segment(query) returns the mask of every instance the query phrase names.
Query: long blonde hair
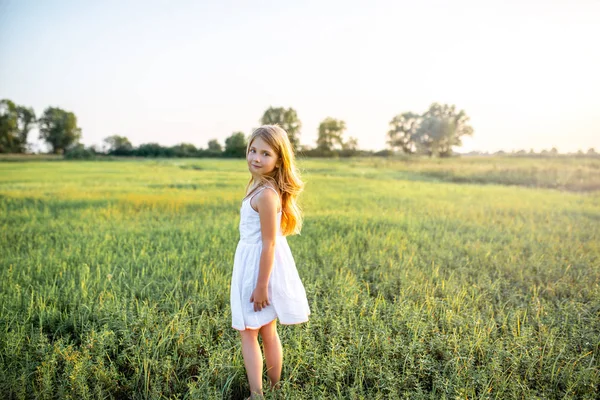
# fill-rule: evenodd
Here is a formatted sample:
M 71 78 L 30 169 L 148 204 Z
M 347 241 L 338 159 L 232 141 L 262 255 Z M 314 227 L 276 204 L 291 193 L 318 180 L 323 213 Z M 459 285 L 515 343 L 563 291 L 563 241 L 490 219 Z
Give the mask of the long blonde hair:
M 255 189 L 265 184 L 270 184 L 280 193 L 282 214 L 281 223 L 281 231 L 284 236 L 300 233 L 302 225 L 302 212 L 297 203 L 297 198 L 304 188 L 304 182 L 300 179 L 300 175 L 296 165 L 294 152 L 286 131 L 278 125 L 263 125 L 255 130 L 249 138 L 246 153 L 247 158 L 250 147 L 255 139 L 259 137 L 265 141 L 273 150 L 278 155 L 281 165 L 270 173 L 262 176 L 256 182 L 253 175 L 250 179 L 246 187 L 246 193 L 251 186 L 256 185 Z

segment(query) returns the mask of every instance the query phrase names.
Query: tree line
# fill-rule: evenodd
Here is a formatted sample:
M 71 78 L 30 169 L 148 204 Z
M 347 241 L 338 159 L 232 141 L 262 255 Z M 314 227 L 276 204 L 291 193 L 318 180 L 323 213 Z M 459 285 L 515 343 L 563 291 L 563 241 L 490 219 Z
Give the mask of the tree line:
M 433 103 L 426 111 L 420 114 L 413 112 L 404 112 L 393 117 L 389 124 L 389 129 L 386 135 L 387 149 L 377 152 L 358 149 L 358 140 L 354 137 L 346 137 L 346 121 L 328 117 L 319 124 L 315 146 L 300 145 L 301 121 L 293 108 L 269 107 L 259 120 L 260 124 L 278 124 L 288 132 L 290 141 L 296 152 L 304 156 L 328 157 L 335 156 L 390 155 L 397 152 L 409 155 L 416 154 L 443 157 L 450 157 L 453 153 L 453 147 L 461 146 L 463 136 L 472 136 L 474 131 L 469 124 L 469 118 L 464 110 L 457 110 L 454 105 Z M 112 135 L 105 138 L 101 150 L 95 146 L 86 147 L 80 142 L 82 133 L 74 113 L 57 107 L 47 107 L 38 119 L 32 108 L 18 105 L 8 99 L 0 100 L 0 153 L 26 153 L 28 149 L 28 135 L 32 128 L 37 126 L 39 133 L 39 139 L 47 143 L 54 154 L 63 154 L 69 158 L 90 158 L 99 155 L 150 157 L 244 157 L 247 144 L 247 137 L 242 131 L 234 132 L 222 144 L 216 139 L 211 139 L 205 148 L 199 148 L 190 143 L 182 143 L 172 146 L 164 146 L 154 142 L 141 144 L 135 148 L 126 136 Z

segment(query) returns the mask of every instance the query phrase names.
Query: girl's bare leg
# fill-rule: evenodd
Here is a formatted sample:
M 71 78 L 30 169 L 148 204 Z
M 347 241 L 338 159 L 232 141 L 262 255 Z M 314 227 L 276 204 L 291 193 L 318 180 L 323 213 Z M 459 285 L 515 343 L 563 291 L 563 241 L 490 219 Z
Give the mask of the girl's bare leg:
M 267 369 L 267 374 L 272 388 L 276 387 L 280 380 L 282 368 L 282 358 L 283 358 L 281 342 L 276 329 L 276 319 L 271 322 L 261 327 L 260 332 L 262 339 Z
M 242 351 L 249 384 L 252 395 L 263 395 L 262 386 L 262 370 L 263 366 L 262 355 L 258 340 L 258 330 L 246 329 L 244 331 L 240 331 L 242 344 Z

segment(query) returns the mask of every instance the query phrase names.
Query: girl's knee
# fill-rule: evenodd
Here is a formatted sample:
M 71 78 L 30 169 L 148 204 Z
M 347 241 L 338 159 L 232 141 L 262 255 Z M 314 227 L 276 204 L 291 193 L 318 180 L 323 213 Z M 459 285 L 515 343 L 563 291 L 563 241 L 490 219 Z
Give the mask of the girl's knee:
M 245 329 L 244 331 L 240 331 L 239 330 L 242 341 L 255 340 L 257 340 L 258 334 L 259 331 L 254 329 Z
M 278 336 L 275 323 L 273 320 L 273 322 L 269 324 L 262 327 L 260 331 L 261 337 L 264 341 L 271 341 L 276 340 Z

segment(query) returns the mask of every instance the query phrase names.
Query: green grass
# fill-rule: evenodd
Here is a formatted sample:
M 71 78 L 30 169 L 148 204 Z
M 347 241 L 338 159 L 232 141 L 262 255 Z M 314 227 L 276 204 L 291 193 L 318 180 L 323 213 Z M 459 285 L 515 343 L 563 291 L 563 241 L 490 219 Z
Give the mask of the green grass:
M 288 238 L 313 311 L 308 324 L 278 327 L 284 348 L 283 388 L 275 398 L 391 398 L 592 399 L 600 396 L 600 222 L 599 161 L 594 159 L 526 160 L 505 158 L 401 161 L 376 159 L 301 160 L 300 166 L 307 184 L 300 203 L 306 213 L 302 234 Z M 238 233 L 239 209 L 249 175 L 243 161 L 198 159 L 95 162 L 0 162 L 0 392 L 8 399 L 95 398 L 242 398 L 248 391 L 238 332 L 230 327 L 229 282 Z

